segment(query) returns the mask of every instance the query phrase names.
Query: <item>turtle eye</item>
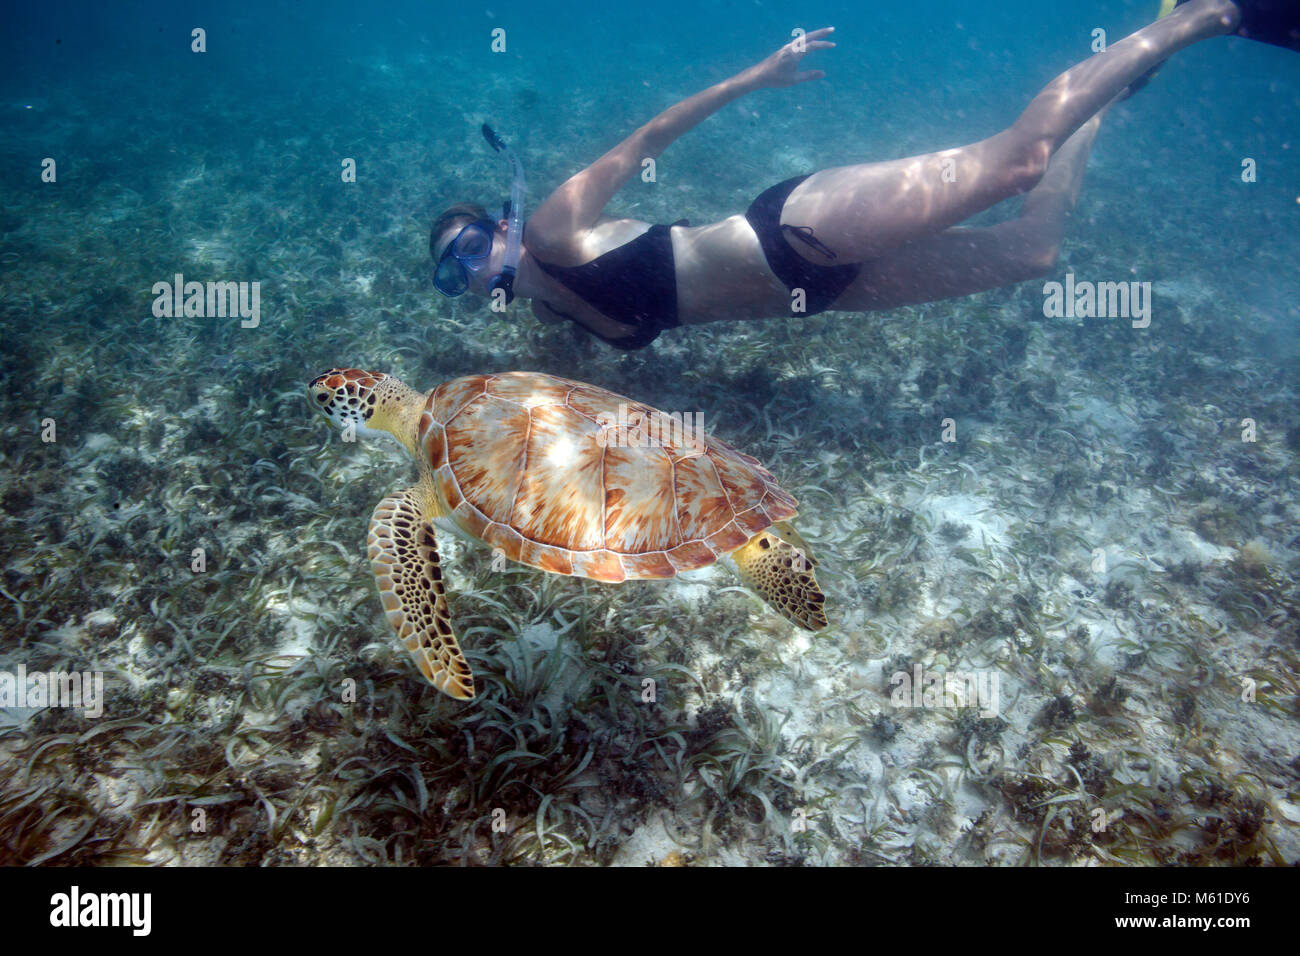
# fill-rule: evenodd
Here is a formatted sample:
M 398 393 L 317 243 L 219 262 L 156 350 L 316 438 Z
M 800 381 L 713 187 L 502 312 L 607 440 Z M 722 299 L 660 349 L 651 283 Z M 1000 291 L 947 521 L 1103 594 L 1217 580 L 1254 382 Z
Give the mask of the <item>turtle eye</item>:
M 328 393 L 318 393 L 316 397 L 319 402 L 324 403 L 328 401 Z

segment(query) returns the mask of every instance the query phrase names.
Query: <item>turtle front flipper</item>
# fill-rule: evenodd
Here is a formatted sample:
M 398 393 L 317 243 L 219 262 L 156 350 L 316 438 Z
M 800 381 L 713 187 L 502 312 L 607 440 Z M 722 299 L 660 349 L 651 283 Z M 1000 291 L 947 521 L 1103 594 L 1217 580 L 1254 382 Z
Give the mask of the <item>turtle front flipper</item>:
M 368 532 L 368 553 L 387 617 L 423 675 L 437 689 L 459 700 L 475 697 L 473 674 L 454 637 L 445 596 L 433 526 L 425 515 L 419 486 L 385 497 L 374 510 Z
M 814 562 L 803 550 L 767 531 L 762 531 L 731 554 L 742 580 L 770 605 L 790 621 L 807 630 L 819 630 L 829 625 L 824 610 L 825 598 L 820 589 L 813 570 Z

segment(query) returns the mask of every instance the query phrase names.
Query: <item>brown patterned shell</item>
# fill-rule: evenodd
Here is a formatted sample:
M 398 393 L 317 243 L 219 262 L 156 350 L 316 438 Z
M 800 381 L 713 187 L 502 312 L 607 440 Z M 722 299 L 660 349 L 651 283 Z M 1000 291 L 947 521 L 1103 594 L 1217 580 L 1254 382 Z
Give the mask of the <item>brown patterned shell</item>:
M 419 424 L 418 443 L 430 468 L 443 507 L 464 529 L 519 562 L 553 573 L 580 575 L 602 581 L 671 577 L 679 571 L 708 566 L 775 522 L 795 516 L 796 502 L 757 460 L 698 430 L 675 428 L 659 410 L 593 386 L 536 373 L 516 372 L 460 378 L 443 384 L 430 392 Z

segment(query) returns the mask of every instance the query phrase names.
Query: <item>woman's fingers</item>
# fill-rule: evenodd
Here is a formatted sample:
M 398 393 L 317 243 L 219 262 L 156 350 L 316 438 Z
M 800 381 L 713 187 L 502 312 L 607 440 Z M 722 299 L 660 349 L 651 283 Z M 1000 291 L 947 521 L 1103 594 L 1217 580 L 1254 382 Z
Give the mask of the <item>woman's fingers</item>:
M 833 48 L 836 44 L 823 38 L 834 32 L 834 27 L 825 27 L 798 36 L 783 46 L 753 69 L 761 85 L 782 86 L 823 78 L 826 74 L 820 70 L 798 71 L 797 67 L 801 59 L 810 52 Z
M 826 27 L 805 33 L 789 42 L 787 47 L 798 56 L 817 50 L 833 48 L 836 43 L 822 39 L 834 32 L 834 27 Z

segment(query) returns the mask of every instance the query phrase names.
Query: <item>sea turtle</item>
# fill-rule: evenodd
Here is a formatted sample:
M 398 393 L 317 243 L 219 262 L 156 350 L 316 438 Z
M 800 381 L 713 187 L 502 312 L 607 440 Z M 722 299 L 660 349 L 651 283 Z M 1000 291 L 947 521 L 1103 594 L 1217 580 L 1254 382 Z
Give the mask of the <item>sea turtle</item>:
M 369 524 L 368 553 L 388 619 L 427 680 L 452 698 L 469 699 L 475 695 L 473 675 L 454 637 L 442 581 L 433 523 L 455 526 L 514 560 L 542 570 L 610 582 L 671 577 L 730 556 L 744 581 L 787 619 L 810 631 L 826 627 L 823 600 L 806 546 L 785 520 L 796 515 L 796 502 L 757 460 L 689 425 L 689 417 L 671 416 L 600 388 L 539 373 L 517 372 L 459 377 L 420 394 L 387 373 L 333 368 L 309 383 L 310 402 L 340 428 L 364 436 L 389 432 L 415 457 L 421 475 L 417 484 L 381 499 Z

